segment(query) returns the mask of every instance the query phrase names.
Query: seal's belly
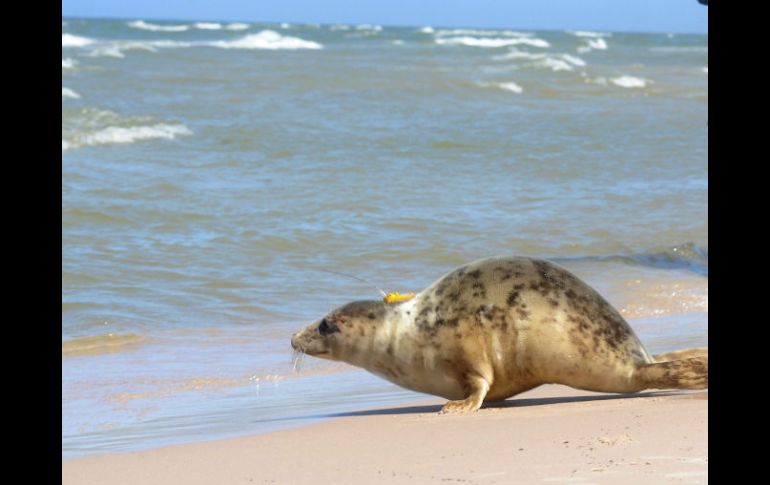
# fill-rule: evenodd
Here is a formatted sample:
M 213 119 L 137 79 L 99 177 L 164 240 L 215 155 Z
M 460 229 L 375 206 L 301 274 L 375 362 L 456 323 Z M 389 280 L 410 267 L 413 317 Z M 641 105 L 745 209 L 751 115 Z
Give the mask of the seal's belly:
M 407 368 L 403 368 L 397 364 L 389 363 L 389 364 L 378 362 L 368 369 L 372 373 L 402 387 L 415 391 L 443 397 L 447 399 L 463 399 L 466 395 L 466 391 L 459 379 L 455 370 L 439 363 L 417 365 L 413 364 Z

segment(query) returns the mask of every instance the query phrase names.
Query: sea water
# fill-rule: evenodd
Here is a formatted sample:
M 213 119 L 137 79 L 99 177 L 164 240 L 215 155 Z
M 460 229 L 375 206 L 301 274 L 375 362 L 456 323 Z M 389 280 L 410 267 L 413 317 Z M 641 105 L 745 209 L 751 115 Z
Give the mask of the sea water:
M 260 432 L 307 423 L 330 415 L 434 398 L 405 390 L 351 366 L 308 358 L 294 371 L 289 336 L 343 302 L 380 297 L 375 285 L 389 291 L 419 291 L 456 266 L 492 255 L 527 255 L 554 259 L 596 288 L 623 313 L 652 353 L 707 344 L 708 284 L 707 163 L 708 52 L 706 35 L 343 25 L 315 25 L 74 19 L 62 21 L 62 453 L 64 457 L 144 448 Z

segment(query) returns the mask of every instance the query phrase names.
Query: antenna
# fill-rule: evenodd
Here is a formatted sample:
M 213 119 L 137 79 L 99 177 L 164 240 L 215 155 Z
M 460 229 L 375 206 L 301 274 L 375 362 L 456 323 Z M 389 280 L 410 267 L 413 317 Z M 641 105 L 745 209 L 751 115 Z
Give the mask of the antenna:
M 387 298 L 387 293 L 377 286 L 366 280 L 362 278 L 352 275 L 340 272 L 330 270 L 326 270 L 322 269 L 320 271 L 338 275 L 348 277 L 362 282 L 372 286 L 377 289 L 383 298 Z

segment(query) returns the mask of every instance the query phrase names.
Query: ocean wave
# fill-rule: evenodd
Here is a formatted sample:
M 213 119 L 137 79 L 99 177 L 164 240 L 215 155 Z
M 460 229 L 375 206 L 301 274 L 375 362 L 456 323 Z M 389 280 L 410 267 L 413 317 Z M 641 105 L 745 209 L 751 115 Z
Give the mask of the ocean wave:
M 334 24 L 336 25 L 332 25 L 329 29 L 331 31 L 347 31 L 351 29 L 352 28 L 348 25 L 342 24 Z
M 435 33 L 435 31 L 432 27 L 428 26 L 426 26 L 419 29 L 418 28 L 418 32 L 426 34 L 431 34 Z
M 561 57 L 566 61 L 576 66 L 583 67 L 587 65 L 587 63 L 582 59 L 578 57 L 567 54 L 561 54 Z
M 535 63 L 536 67 L 541 67 L 548 68 L 554 71 L 573 71 L 574 67 L 569 63 L 564 60 L 559 59 L 551 57 L 547 57 Z
M 620 87 L 627 88 L 645 88 L 650 81 L 645 79 L 631 76 L 624 75 L 614 78 L 610 79 L 610 82 Z
M 127 25 L 132 28 L 151 31 L 172 32 L 180 32 L 187 31 L 190 27 L 186 25 L 160 25 L 147 23 L 142 20 L 138 20 L 136 21 L 128 22 Z
M 581 58 L 567 54 L 556 54 L 534 53 L 523 51 L 514 48 L 506 54 L 494 57 L 493 60 L 517 60 L 521 59 L 535 61 L 532 65 L 536 67 L 548 68 L 554 71 L 570 71 L 574 70 L 574 66 L 584 67 L 588 64 Z
M 612 37 L 611 33 L 602 32 L 582 31 L 566 31 L 569 33 L 578 37 L 589 38 L 593 38 Z
M 355 29 L 360 31 L 363 30 L 369 30 L 376 31 L 378 32 L 382 30 L 382 27 L 378 25 L 365 24 L 355 25 Z
M 284 22 L 285 23 L 281 23 L 280 26 L 283 29 L 290 29 L 291 27 L 292 26 L 288 23 Z
M 224 41 L 215 41 L 207 44 L 212 46 L 227 49 L 269 49 L 273 50 L 278 49 L 323 49 L 321 44 L 295 37 L 285 36 L 271 30 L 264 30 L 258 33 L 248 35 L 239 39 Z
M 104 57 L 125 58 L 124 51 L 139 50 L 153 52 L 157 52 L 156 46 L 166 47 L 173 46 L 179 46 L 179 44 L 190 44 L 188 43 L 180 43 L 173 41 L 149 41 L 145 42 L 137 41 L 120 41 L 95 48 L 89 55 L 92 57 Z
M 65 33 L 66 34 L 62 34 L 62 47 L 81 47 L 92 44 L 95 42 L 94 40 L 89 38 Z
M 64 87 L 62 87 L 62 98 L 68 98 L 79 99 L 81 96 L 79 94 L 72 90 L 68 88 Z
M 232 49 L 323 49 L 322 44 L 294 37 L 284 36 L 270 30 L 265 30 L 258 33 L 230 40 L 208 41 L 186 41 L 162 40 L 140 41 L 115 41 L 100 45 L 93 49 L 89 55 L 93 57 L 104 57 L 125 58 L 125 51 L 137 50 L 155 52 L 160 48 L 186 48 L 202 46 Z
M 132 143 L 138 141 L 154 139 L 174 139 L 178 136 L 187 135 L 192 135 L 192 133 L 186 126 L 182 125 L 156 124 L 157 125 L 145 126 L 119 127 L 111 126 L 92 133 L 83 134 L 75 137 L 76 139 L 62 140 L 62 150 L 85 146 L 92 146 L 110 144 L 119 144 Z
M 173 139 L 178 135 L 191 135 L 192 133 L 186 126 L 182 125 L 157 124 L 152 126 L 126 127 L 110 127 L 91 134 L 84 137 L 84 141 L 90 145 L 121 143 L 130 143 L 141 140 L 154 139 L 158 138 L 167 139 Z
M 545 48 L 550 47 L 549 43 L 543 39 L 535 38 L 484 38 L 464 36 L 460 37 L 436 38 L 435 43 L 442 45 L 461 45 L 474 47 L 495 48 L 517 45 L 529 45 L 535 47 Z
M 235 31 L 246 30 L 249 28 L 249 24 L 235 22 L 237 23 L 231 23 L 225 26 L 225 29 Z
M 699 274 L 703 276 L 708 276 L 708 249 L 697 245 L 691 242 L 687 242 L 682 244 L 670 247 L 662 251 L 634 255 L 629 257 L 633 261 L 640 264 L 657 268 L 670 269 L 685 269 Z
M 207 22 L 198 22 L 193 24 L 194 27 L 201 30 L 221 30 L 223 27 L 223 25 L 219 23 Z
M 505 82 L 503 83 L 498 83 L 497 86 L 498 88 L 516 93 L 520 93 L 519 94 L 523 92 L 523 88 L 517 84 L 513 82 Z
M 515 93 L 520 94 L 523 92 L 523 88 L 514 82 L 508 81 L 509 82 L 493 83 L 478 83 L 479 86 L 485 88 L 494 88 L 512 92 Z
M 74 69 L 78 62 L 71 58 L 64 58 L 66 59 L 62 59 L 62 69 Z
M 649 48 L 649 52 L 666 53 L 708 53 L 708 46 L 683 46 L 675 47 L 653 47 Z
M 93 50 L 89 55 L 92 57 L 105 57 L 124 58 L 125 56 L 120 48 L 115 46 L 104 46 Z
M 661 269 L 690 271 L 703 276 L 708 276 L 708 249 L 691 242 L 687 242 L 664 249 L 628 255 L 618 254 L 603 256 L 589 256 L 577 257 L 555 258 L 556 261 L 602 261 L 619 262 L 632 265 L 639 265 Z
M 94 336 L 77 338 L 62 342 L 62 355 L 70 356 L 85 355 L 90 355 L 121 351 L 130 346 L 134 346 L 145 342 L 146 338 L 142 336 L 130 333 L 128 334 L 117 334 L 110 333 Z
M 523 32 L 507 30 L 491 30 L 469 29 L 440 29 L 434 32 L 437 37 L 456 36 L 474 36 L 489 37 L 493 36 L 514 37 L 533 37 L 535 34 L 528 32 Z
M 514 48 L 509 51 L 508 53 L 493 57 L 494 60 L 502 61 L 505 60 L 513 60 L 520 59 L 537 60 L 544 59 L 548 55 L 543 53 L 533 53 L 519 50 Z
M 599 50 L 604 50 L 608 49 L 608 45 L 606 41 L 601 38 L 597 38 L 599 39 L 590 39 L 586 42 L 588 42 L 588 47 Z
M 586 45 L 580 46 L 576 50 L 581 53 L 586 53 L 592 50 L 604 50 L 608 49 L 608 45 L 606 41 L 602 38 L 585 38 Z

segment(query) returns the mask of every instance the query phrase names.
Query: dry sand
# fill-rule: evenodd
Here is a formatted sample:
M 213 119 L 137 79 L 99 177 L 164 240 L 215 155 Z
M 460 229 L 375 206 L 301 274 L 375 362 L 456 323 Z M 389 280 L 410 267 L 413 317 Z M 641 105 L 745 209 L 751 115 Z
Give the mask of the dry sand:
M 617 484 L 706 484 L 708 479 L 708 392 L 650 392 L 633 395 L 613 395 L 592 393 L 550 384 L 533 390 L 499 405 L 466 415 L 437 415 L 442 400 L 434 400 L 422 405 L 350 413 L 306 427 L 234 439 L 181 445 L 127 454 L 110 454 L 67 460 L 62 462 L 63 484 L 327 484 L 407 483 L 412 484 L 528 484 L 532 483 Z

